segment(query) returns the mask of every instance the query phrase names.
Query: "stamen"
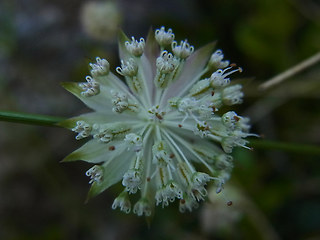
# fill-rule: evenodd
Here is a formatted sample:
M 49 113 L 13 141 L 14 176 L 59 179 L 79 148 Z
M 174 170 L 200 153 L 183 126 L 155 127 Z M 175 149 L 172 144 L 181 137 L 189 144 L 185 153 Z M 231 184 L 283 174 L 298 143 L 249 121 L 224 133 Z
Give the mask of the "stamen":
M 165 27 L 161 27 L 160 29 L 156 29 L 155 34 L 155 38 L 158 43 L 161 47 L 164 47 L 171 44 L 175 37 L 173 33 L 172 34 L 172 29 L 169 28 L 168 31 L 165 31 Z
M 222 52 L 223 51 L 219 49 L 212 54 L 208 63 L 209 68 L 221 69 L 225 68 L 229 65 L 229 61 L 227 60 L 223 61 L 224 56 Z
M 91 63 L 89 64 L 92 69 L 91 71 L 91 75 L 94 77 L 107 75 L 108 74 L 110 69 L 110 65 L 108 61 L 106 59 L 102 59 L 98 57 L 96 59 L 96 63 Z
M 112 97 L 113 95 L 112 102 L 114 106 L 112 109 L 114 112 L 121 113 L 128 108 L 128 99 L 126 94 L 120 92 L 112 91 L 111 92 Z
M 151 214 L 151 206 L 149 200 L 145 198 L 141 198 L 134 206 L 133 212 L 139 216 L 145 215 L 146 216 L 150 216 Z
M 158 164 L 158 166 L 166 166 L 167 164 L 173 169 L 175 169 L 175 166 L 173 165 L 172 158 L 170 158 L 170 154 L 168 152 L 168 147 L 165 141 L 160 140 L 155 143 L 152 148 L 152 152 L 154 157 L 153 160 L 154 163 Z
M 242 86 L 243 85 L 237 84 L 236 85 L 230 86 L 226 88 L 222 91 L 222 99 L 223 103 L 230 106 L 231 105 L 240 104 L 242 103 L 242 99 L 244 95 L 242 91 L 241 92 Z
M 159 105 L 155 105 L 157 106 L 154 106 L 148 110 L 149 115 L 150 114 L 149 118 L 153 120 L 159 121 L 163 120 L 164 115 L 165 117 L 166 112 L 165 112 L 161 110 L 160 111 Z
M 133 194 L 135 194 L 139 188 L 140 189 L 143 182 L 142 174 L 140 170 L 138 169 L 130 169 L 124 174 L 122 182 L 122 185 L 126 187 L 125 189 L 128 193 Z
M 160 88 L 164 88 L 172 81 L 174 72 L 177 68 L 179 64 L 179 60 L 170 53 L 166 51 L 162 51 L 162 52 L 156 61 L 157 72 L 155 77 L 154 80 L 155 85 Z
M 88 76 L 86 77 L 87 83 L 79 83 L 79 87 L 80 87 L 84 90 L 81 93 L 81 95 L 87 97 L 91 97 L 96 95 L 100 93 L 100 84 L 93 78 L 90 76 Z
M 184 59 L 185 59 L 190 56 L 193 52 L 194 51 L 194 47 L 190 45 L 187 41 L 187 40 L 179 42 L 181 43 L 180 44 L 179 46 L 176 41 L 173 41 L 171 45 L 172 46 L 172 50 L 174 54 L 177 58 Z
M 101 166 L 95 165 L 93 167 L 89 169 L 86 173 L 86 176 L 90 177 L 90 178 L 89 184 L 91 184 L 95 182 L 100 183 L 101 183 L 103 176 L 103 168 Z
M 128 195 L 129 194 L 125 191 L 123 191 L 114 201 L 112 205 L 112 209 L 114 209 L 114 210 L 119 207 L 121 211 L 122 211 L 128 214 L 131 210 L 131 204 Z
M 238 68 L 234 70 L 227 72 L 229 70 L 233 68 L 234 67 L 230 67 L 223 69 L 219 69 L 212 74 L 210 78 L 212 88 L 219 88 L 227 86 L 230 82 L 230 78 L 225 78 L 228 76 L 236 72 L 240 72 L 243 70 L 240 68 Z
M 122 123 L 111 123 L 113 124 L 101 125 L 96 124 L 92 126 L 97 132 L 97 133 L 93 135 L 93 137 L 103 143 L 108 143 L 114 139 L 115 138 L 119 138 L 124 135 L 131 130 L 129 127 Z
M 137 75 L 138 70 L 138 66 L 133 58 L 129 58 L 129 60 L 127 61 L 121 60 L 121 67 L 117 67 L 116 69 L 117 73 L 118 73 L 123 76 L 132 77 Z
M 71 130 L 79 134 L 75 137 L 77 139 L 75 140 L 80 140 L 80 139 L 88 137 L 90 135 L 92 128 L 91 126 L 84 121 L 77 121 L 76 124 L 77 125 L 73 128 Z
M 145 45 L 145 41 L 144 38 L 140 38 L 140 39 L 139 43 L 133 36 L 131 42 L 127 41 L 125 43 L 126 48 L 132 55 L 136 57 L 140 57 L 143 53 Z
M 116 70 L 119 74 L 125 76 L 126 81 L 130 89 L 136 93 L 137 93 L 141 92 L 142 88 L 142 84 L 140 80 L 137 75 L 138 73 L 138 65 L 134 59 L 133 58 L 129 58 L 129 60 L 125 62 L 126 61 L 121 60 L 121 67 L 117 67 Z
M 141 151 L 143 143 L 142 141 L 142 137 L 134 133 L 130 133 L 126 135 L 124 140 L 127 144 L 135 146 L 134 147 L 134 151 L 137 152 Z M 128 149 L 129 150 L 131 147 L 128 148 Z

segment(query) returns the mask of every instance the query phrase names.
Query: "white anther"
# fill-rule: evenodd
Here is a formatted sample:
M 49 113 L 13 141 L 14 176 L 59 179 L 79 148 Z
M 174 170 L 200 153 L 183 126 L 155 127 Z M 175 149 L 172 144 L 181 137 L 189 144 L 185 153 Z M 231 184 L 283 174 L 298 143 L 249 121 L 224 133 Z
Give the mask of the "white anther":
M 197 121 L 196 126 L 193 131 L 195 135 L 197 135 L 201 137 L 201 138 L 206 137 L 207 137 L 209 133 L 210 135 L 210 128 L 207 122 L 205 121 Z
M 229 61 L 227 60 L 223 61 L 224 56 L 222 52 L 223 51 L 219 49 L 212 54 L 208 63 L 209 67 L 213 68 L 220 69 L 226 68 L 229 64 Z
M 173 166 L 172 160 L 168 152 L 168 148 L 165 142 L 163 141 L 159 141 L 155 143 L 152 148 L 153 158 L 153 162 L 159 165 L 160 166 L 164 166 L 168 165 L 173 169 L 175 169 L 174 164 Z
M 242 85 L 238 84 L 232 86 L 230 86 L 226 88 L 222 91 L 222 100 L 224 104 L 229 105 L 239 104 L 242 103 L 242 99 L 244 95 L 242 91 Z
M 132 58 L 131 58 L 127 61 L 125 61 L 121 60 L 121 67 L 117 67 L 116 70 L 120 75 L 131 77 L 136 76 L 138 71 L 138 66 L 134 59 Z
M 104 143 L 108 143 L 113 139 L 113 135 L 110 133 L 108 129 L 101 129 L 97 134 L 93 135 L 94 138 L 99 140 L 100 142 Z
M 126 187 L 126 191 L 130 193 L 131 194 L 133 194 L 137 192 L 137 190 L 141 188 L 142 180 L 142 176 L 140 171 L 136 169 L 130 169 L 123 175 L 122 185 Z
M 89 97 L 96 95 L 100 93 L 100 87 L 99 83 L 95 81 L 95 79 L 90 76 L 87 76 L 86 79 L 87 83 L 79 83 L 79 87 L 80 87 L 84 90 L 81 93 L 82 96 Z
M 155 38 L 159 45 L 162 47 L 169 45 L 172 43 L 175 37 L 173 33 L 172 34 L 172 29 L 169 28 L 168 31 L 165 31 L 165 27 L 161 27 L 160 29 L 156 29 L 155 34 Z
M 90 177 L 90 178 L 89 184 L 91 184 L 95 182 L 100 183 L 101 183 L 103 176 L 103 168 L 101 166 L 95 165 L 93 167 L 89 169 L 86 173 L 86 176 Z
M 234 67 L 230 67 L 223 69 L 219 69 L 212 74 L 210 78 L 211 84 L 213 88 L 219 88 L 227 86 L 230 82 L 230 78 L 228 78 L 226 77 L 236 72 L 242 72 L 242 69 L 240 68 L 238 68 L 228 72 L 228 70 L 232 69 Z
M 101 126 L 97 124 L 94 124 L 93 127 L 98 133 L 96 133 L 93 137 L 103 143 L 108 143 L 114 139 L 114 138 L 119 137 L 117 138 L 124 136 L 131 129 L 124 124 L 120 123 L 114 123 L 112 124 L 108 124 L 104 126 L 103 125 Z
M 124 191 L 115 199 L 112 205 L 112 209 L 114 209 L 114 210 L 119 207 L 121 211 L 127 213 L 127 214 L 130 213 L 131 209 L 131 203 L 128 196 L 127 192 Z
M 91 126 L 84 121 L 77 121 L 76 124 L 77 125 L 73 128 L 71 130 L 79 134 L 75 137 L 77 140 L 81 140 L 80 139 L 88 137 L 90 135 L 92 128 Z
M 214 104 L 208 101 L 207 101 L 203 103 L 199 106 L 198 111 L 199 115 L 204 119 L 209 119 L 213 116 L 215 107 L 214 108 Z
M 212 179 L 208 174 L 201 172 L 197 172 L 193 174 L 192 179 L 193 187 L 197 188 L 204 187 L 207 183 L 208 182 Z
M 112 99 L 112 104 L 115 106 L 112 108 L 113 112 L 121 113 L 128 108 L 128 99 L 126 94 L 121 92 L 113 91 L 112 89 L 111 94 L 113 98 Z
M 183 193 L 181 189 L 177 183 L 173 181 L 170 181 L 169 183 L 162 187 L 157 190 L 155 197 L 156 201 L 156 205 L 158 205 L 161 203 L 162 203 L 162 207 L 170 205 L 169 204 L 169 202 L 173 202 L 175 199 L 176 198 L 180 199 L 183 197 Z
M 91 63 L 89 64 L 92 69 L 91 71 L 91 75 L 95 77 L 97 76 L 101 76 L 106 75 L 108 74 L 110 69 L 110 65 L 108 61 L 106 59 L 102 59 L 98 57 L 96 59 L 96 63 Z
M 222 115 L 221 119 L 223 124 L 229 129 L 232 130 L 235 128 L 236 124 L 240 119 L 240 118 L 234 111 L 230 111 Z
M 180 44 L 179 46 L 176 41 L 173 41 L 172 44 L 172 50 L 174 54 L 177 58 L 184 59 L 185 59 L 190 56 L 193 52 L 194 51 L 194 47 L 190 45 L 187 41 L 187 40 L 179 42 L 181 43 Z
M 159 57 L 157 58 L 156 63 L 157 69 L 158 69 L 160 73 L 164 74 L 168 73 L 173 72 L 179 63 L 178 59 L 174 57 L 171 53 L 168 53 L 168 51 L 162 51 Z
M 246 135 L 245 133 L 245 136 L 242 132 L 238 131 L 239 135 L 230 136 L 222 138 L 221 145 L 223 149 L 226 153 L 231 153 L 233 149 L 233 147 L 238 147 L 236 146 L 243 147 L 249 149 L 251 149 L 250 148 L 246 146 L 247 142 L 247 141 L 242 138 L 247 136 Z
M 181 99 L 179 102 L 178 107 L 179 111 L 187 113 L 187 112 L 191 110 L 191 111 L 197 106 L 198 102 L 195 98 L 189 98 L 188 97 Z
M 146 216 L 150 216 L 152 211 L 151 210 L 151 206 L 148 200 L 146 199 L 141 199 L 134 205 L 133 212 L 139 216 L 145 215 Z
M 127 41 L 125 43 L 126 48 L 130 53 L 136 57 L 140 57 L 143 53 L 145 45 L 145 41 L 144 38 L 140 38 L 140 39 L 138 42 L 133 36 L 131 42 Z
M 149 109 L 148 108 L 148 112 L 150 116 L 149 118 L 157 121 L 162 121 L 164 116 L 166 113 L 159 108 L 159 105 L 155 105 L 157 106 L 154 106 Z
M 124 140 L 127 144 L 135 146 L 134 147 L 134 151 L 137 152 L 141 151 L 143 143 L 142 138 L 141 136 L 134 133 L 130 133 L 125 136 Z

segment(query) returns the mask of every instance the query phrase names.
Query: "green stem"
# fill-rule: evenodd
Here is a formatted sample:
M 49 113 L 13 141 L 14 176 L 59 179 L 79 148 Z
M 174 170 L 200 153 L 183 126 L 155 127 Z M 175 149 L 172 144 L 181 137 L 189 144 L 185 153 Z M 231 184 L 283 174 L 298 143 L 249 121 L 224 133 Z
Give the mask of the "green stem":
M 26 124 L 39 125 L 49 126 L 58 127 L 57 123 L 63 120 L 65 120 L 65 118 L 60 117 L 50 116 L 35 114 L 17 112 L 5 111 L 0 111 L 0 121 L 13 122 Z
M 254 139 L 250 139 L 249 141 L 251 146 L 254 148 L 258 149 L 273 150 L 280 150 L 282 151 L 295 153 L 313 155 L 320 155 L 320 147 L 318 146 L 306 144 L 296 143 L 283 142 L 277 141 L 273 141 L 261 139 L 260 140 Z
M 303 144 L 299 143 L 293 143 L 274 141 L 267 140 L 261 139 L 250 139 L 250 145 L 254 148 L 258 149 L 273 150 L 279 150 L 283 151 L 303 154 L 314 155 L 320 155 L 320 148 L 319 146 Z M 0 121 L 20 123 L 27 124 L 48 126 L 55 127 L 60 127 L 56 124 L 66 119 L 61 117 L 43 115 L 26 113 L 7 111 L 0 111 Z

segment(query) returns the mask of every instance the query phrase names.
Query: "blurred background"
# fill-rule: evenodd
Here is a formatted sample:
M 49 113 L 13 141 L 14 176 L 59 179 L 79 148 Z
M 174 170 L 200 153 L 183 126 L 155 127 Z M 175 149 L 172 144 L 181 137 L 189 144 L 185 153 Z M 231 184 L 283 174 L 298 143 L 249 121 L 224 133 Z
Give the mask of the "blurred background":
M 320 51 L 320 3 L 315 0 L 202 0 L 166 0 L 158 1 L 136 0 L 100 1 L 68 0 L 0 0 L 0 109 L 68 117 L 89 111 L 84 105 L 60 86 L 61 81 L 82 81 L 89 72 L 88 64 L 98 56 L 108 59 L 113 69 L 119 65 L 117 50 L 117 32 L 120 27 L 130 36 L 145 37 L 150 27 L 156 28 L 163 25 L 172 28 L 178 41 L 186 39 L 197 48 L 213 40 L 218 40 L 217 47 L 223 49 L 226 58 L 243 67 L 244 88 L 245 94 L 244 104 L 235 107 L 236 113 L 251 117 L 253 126 L 252 132 L 263 135 L 265 140 L 280 141 L 288 144 L 269 145 L 262 142 L 252 151 L 238 149 L 234 150 L 235 166 L 231 180 L 225 185 L 225 196 L 216 195 L 214 190 L 209 192 L 208 200 L 192 213 L 179 214 L 177 202 L 164 209 L 158 206 L 152 222 L 149 226 L 144 218 L 124 214 L 111 209 L 111 205 L 121 186 L 117 185 L 95 198 L 84 204 L 89 186 L 85 172 L 91 165 L 82 162 L 70 163 L 59 163 L 66 155 L 82 145 L 74 139 L 74 133 L 65 129 L 0 122 L 0 239 L 18 240 L 23 239 L 180 239 L 302 239 L 315 240 L 320 238 L 320 156 L 307 145 L 320 146 L 320 63 L 316 64 L 282 83 L 266 91 L 258 91 L 258 85 Z M 231 208 L 226 205 L 227 199 L 233 201 Z

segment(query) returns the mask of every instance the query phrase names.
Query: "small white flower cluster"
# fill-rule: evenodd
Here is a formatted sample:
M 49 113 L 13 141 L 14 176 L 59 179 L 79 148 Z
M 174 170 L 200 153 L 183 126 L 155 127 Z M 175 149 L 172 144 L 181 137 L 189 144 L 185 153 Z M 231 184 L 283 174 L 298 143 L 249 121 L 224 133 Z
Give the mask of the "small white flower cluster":
M 229 179 L 233 164 L 230 154 L 233 148 L 238 146 L 246 148 L 247 141 L 243 138 L 256 135 L 249 133 L 249 120 L 232 111 L 226 112 L 223 107 L 242 103 L 243 94 L 241 84 L 231 84 L 229 76 L 243 70 L 225 60 L 221 50 L 214 51 L 214 44 L 209 44 L 196 51 L 186 40 L 178 44 L 172 31 L 161 27 L 145 41 L 142 37 L 139 41 L 133 37 L 129 39 L 124 34 L 120 35 L 120 44 L 121 67 L 116 67 L 116 72 L 125 78 L 126 84 L 109 71 L 109 64 L 107 60 L 99 58 L 91 66 L 91 76 L 86 77 L 87 83 L 67 83 L 63 86 L 95 111 L 65 121 L 60 124 L 77 133 L 76 140 L 91 137 L 88 142 L 67 157 L 65 161 L 83 160 L 95 164 L 86 174 L 90 177 L 91 188 L 88 197 L 95 196 L 114 184 L 121 182 L 124 190 L 114 201 L 112 208 L 128 213 L 132 210 L 135 214 L 149 216 L 153 213 L 155 205 L 167 206 L 178 198 L 180 212 L 193 211 L 207 196 L 206 184 L 213 181 L 217 188 L 216 193 L 222 192 L 224 183 Z M 130 195 L 140 193 L 141 199 L 131 206 Z M 197 170 L 194 163 L 200 163 L 206 168 L 205 172 Z M 158 43 L 159 49 L 154 48 Z

